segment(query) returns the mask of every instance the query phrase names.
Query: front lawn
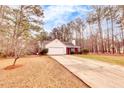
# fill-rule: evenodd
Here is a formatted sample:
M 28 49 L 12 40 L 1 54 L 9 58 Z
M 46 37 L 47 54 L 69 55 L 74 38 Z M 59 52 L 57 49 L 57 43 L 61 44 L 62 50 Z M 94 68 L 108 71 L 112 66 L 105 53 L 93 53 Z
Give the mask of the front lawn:
M 56 88 L 60 87 L 58 88 L 64 87 L 62 88 L 71 87 L 89 87 L 66 69 L 54 60 L 47 56 L 29 56 L 31 57 L 20 58 L 17 62 L 16 66 L 20 66 L 14 69 L 6 70 L 4 68 L 12 64 L 12 63 L 14 59 L 0 59 L 0 87 L 9 88 L 9 87 L 14 88 L 43 88 L 43 87 L 47 88 L 52 87 Z
M 94 59 L 94 60 L 98 60 L 111 63 L 115 64 L 124 65 L 124 56 L 116 56 L 112 55 L 114 56 L 110 55 L 101 55 L 93 54 L 89 54 L 87 55 L 75 55 L 77 56 L 85 58 Z

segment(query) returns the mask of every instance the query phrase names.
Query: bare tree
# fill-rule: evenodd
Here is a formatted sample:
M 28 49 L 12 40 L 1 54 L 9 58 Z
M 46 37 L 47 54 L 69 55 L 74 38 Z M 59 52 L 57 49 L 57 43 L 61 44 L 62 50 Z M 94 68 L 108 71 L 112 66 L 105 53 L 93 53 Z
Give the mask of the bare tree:
M 33 35 L 31 31 L 35 31 L 35 32 L 39 33 L 39 32 L 42 28 L 43 11 L 41 7 L 42 6 L 33 5 L 35 6 L 31 5 L 26 6 L 22 5 L 20 6 L 13 7 L 9 6 L 1 6 L 0 9 L 1 14 L 0 17 L 0 22 L 2 22 L 0 26 L 0 32 L 4 34 L 4 40 L 5 46 L 6 47 L 2 48 L 2 51 L 6 52 L 9 56 L 14 56 L 15 60 L 14 60 L 13 64 L 14 66 L 17 60 L 24 52 L 26 45 L 27 41 L 31 36 L 32 35 Z M 6 25 L 6 29 L 5 27 Z M 8 50 L 9 48 L 9 52 Z

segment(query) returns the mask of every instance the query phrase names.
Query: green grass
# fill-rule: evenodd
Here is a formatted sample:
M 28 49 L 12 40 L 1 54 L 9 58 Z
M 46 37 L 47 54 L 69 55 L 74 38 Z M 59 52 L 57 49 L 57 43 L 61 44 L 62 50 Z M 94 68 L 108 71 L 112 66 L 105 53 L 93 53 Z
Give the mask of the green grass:
M 123 65 L 124 67 L 124 56 L 115 56 L 103 55 L 89 54 L 87 55 L 77 55 L 77 56 L 85 58 L 93 59 L 102 61 L 107 62 L 114 64 L 116 64 Z

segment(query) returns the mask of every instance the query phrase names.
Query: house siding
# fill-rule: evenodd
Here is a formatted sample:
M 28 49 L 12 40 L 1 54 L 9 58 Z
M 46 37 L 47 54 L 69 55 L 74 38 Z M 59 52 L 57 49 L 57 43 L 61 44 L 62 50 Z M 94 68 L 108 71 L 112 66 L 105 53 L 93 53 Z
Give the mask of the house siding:
M 55 55 L 53 54 L 66 54 L 66 46 L 58 40 L 57 39 L 53 41 L 52 41 L 44 47 L 47 48 L 48 48 L 48 55 L 53 55 L 51 54 Z M 53 49 L 56 48 L 53 52 L 52 54 L 50 51 L 49 53 L 49 49 Z M 63 53 L 62 52 L 61 50 L 59 52 L 59 49 L 61 49 L 63 48 Z M 57 48 L 58 48 L 58 49 L 57 50 Z M 54 52 L 55 52 L 56 53 L 54 53 Z M 60 53 L 60 52 L 61 52 L 61 53 Z
M 74 49 L 74 52 L 77 53 L 77 52 L 80 47 L 79 46 L 75 46 L 72 44 L 71 46 L 70 42 L 68 45 L 66 42 L 66 44 L 57 39 L 54 40 L 44 46 L 46 47 L 44 48 L 48 48 L 48 55 L 59 55 L 59 54 L 63 55 L 67 54 L 71 54 L 71 49 Z M 68 49 L 67 50 L 67 48 L 68 48 Z M 75 50 L 75 48 L 76 48 L 76 49 Z

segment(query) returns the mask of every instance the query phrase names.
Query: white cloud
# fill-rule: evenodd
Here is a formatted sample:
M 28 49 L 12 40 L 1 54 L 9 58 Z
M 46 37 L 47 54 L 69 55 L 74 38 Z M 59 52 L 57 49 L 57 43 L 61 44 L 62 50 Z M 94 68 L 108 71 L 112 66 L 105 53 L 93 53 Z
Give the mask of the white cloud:
M 85 8 L 87 7 L 81 6 L 51 6 L 45 7 L 44 5 L 43 9 L 44 7 L 44 14 L 45 18 L 44 19 L 45 25 L 45 29 L 48 31 L 52 30 L 50 29 L 58 25 L 60 25 L 68 22 L 72 20 L 73 18 L 73 20 L 77 17 L 83 17 L 81 16 L 86 15 L 87 11 L 88 12 L 92 10 Z M 77 16 L 73 16 L 72 13 L 78 13 L 78 15 Z

